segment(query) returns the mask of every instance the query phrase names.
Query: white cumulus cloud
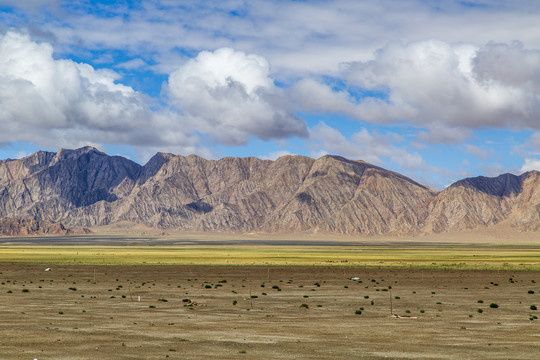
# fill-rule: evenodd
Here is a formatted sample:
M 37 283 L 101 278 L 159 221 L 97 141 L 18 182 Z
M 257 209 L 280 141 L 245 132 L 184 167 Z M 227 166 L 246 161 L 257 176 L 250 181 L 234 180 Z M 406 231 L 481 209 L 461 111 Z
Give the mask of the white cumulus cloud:
M 10 31 L 0 36 L 0 124 L 2 128 L 0 135 L 0 143 L 5 144 L 15 141 L 23 141 L 50 148 L 67 147 L 75 147 L 90 144 L 127 144 L 136 147 L 157 147 L 179 151 L 197 151 L 198 137 L 184 131 L 180 117 L 172 111 L 150 109 L 143 95 L 135 91 L 130 87 L 118 83 L 119 76 L 111 70 L 98 70 L 87 64 L 61 59 L 54 59 L 52 46 L 44 42 L 39 43 L 31 40 L 27 34 Z
M 295 115 L 292 106 L 270 76 L 270 67 L 265 58 L 252 54 L 248 54 L 228 48 L 221 48 L 214 51 L 204 51 L 169 75 L 168 92 L 171 103 L 176 106 L 198 131 L 209 135 L 216 140 L 227 145 L 241 145 L 246 143 L 252 135 L 264 140 L 285 138 L 294 136 L 307 137 L 306 122 Z
M 522 173 L 534 170 L 539 171 L 540 171 L 540 159 L 529 158 L 525 158 L 524 161 L 524 162 L 520 170 Z
M 311 80 L 303 80 L 291 89 L 296 102 L 308 110 L 317 111 L 339 112 L 363 120 L 379 124 L 398 123 L 404 120 L 427 130 L 419 133 L 420 140 L 431 142 L 454 143 L 461 142 L 471 134 L 471 129 L 490 127 L 499 128 L 540 128 L 537 115 L 540 111 L 540 51 L 525 49 L 521 43 L 515 42 L 509 45 L 490 43 L 484 46 L 463 43 L 453 44 L 438 40 L 426 40 L 404 44 L 397 42 L 391 43 L 376 51 L 372 60 L 346 63 L 340 76 L 345 84 L 344 89 L 336 90 L 325 84 Z M 354 97 L 354 89 L 361 89 L 366 95 Z

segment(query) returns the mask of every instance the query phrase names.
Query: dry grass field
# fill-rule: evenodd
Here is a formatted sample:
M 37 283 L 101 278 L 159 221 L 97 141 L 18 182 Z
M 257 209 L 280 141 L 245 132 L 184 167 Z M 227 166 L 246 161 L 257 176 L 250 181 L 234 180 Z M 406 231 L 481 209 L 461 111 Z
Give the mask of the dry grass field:
M 273 359 L 537 359 L 540 352 L 540 320 L 534 318 L 539 311 L 531 309 L 531 305 L 540 306 L 540 271 L 477 271 L 397 268 L 393 269 L 362 268 L 354 266 L 266 266 L 121 265 L 67 264 L 51 265 L 51 271 L 44 271 L 46 265 L 30 262 L 0 262 L 0 359 Z

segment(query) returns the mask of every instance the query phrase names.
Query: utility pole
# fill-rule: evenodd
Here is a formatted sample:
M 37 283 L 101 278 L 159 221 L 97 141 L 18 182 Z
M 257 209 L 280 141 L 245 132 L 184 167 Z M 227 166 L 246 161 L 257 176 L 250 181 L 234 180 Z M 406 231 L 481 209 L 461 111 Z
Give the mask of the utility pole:
M 391 289 L 389 289 L 390 299 L 390 315 L 393 315 L 393 308 L 392 297 L 392 293 Z

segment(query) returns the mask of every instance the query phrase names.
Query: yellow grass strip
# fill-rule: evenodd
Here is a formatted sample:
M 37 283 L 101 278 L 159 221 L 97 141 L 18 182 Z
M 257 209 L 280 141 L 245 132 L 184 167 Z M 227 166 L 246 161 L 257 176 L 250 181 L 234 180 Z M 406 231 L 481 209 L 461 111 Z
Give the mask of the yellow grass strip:
M 387 268 L 463 269 L 494 270 L 540 270 L 540 247 L 528 246 L 521 247 L 517 246 L 464 246 L 448 245 L 418 246 L 414 245 L 402 246 L 268 246 L 242 245 L 208 246 L 96 246 L 43 246 L 25 245 L 17 246 L 0 246 L 0 262 L 18 262 L 52 264 L 133 265 L 139 264 L 157 265 L 207 265 L 314 266 L 345 266 Z

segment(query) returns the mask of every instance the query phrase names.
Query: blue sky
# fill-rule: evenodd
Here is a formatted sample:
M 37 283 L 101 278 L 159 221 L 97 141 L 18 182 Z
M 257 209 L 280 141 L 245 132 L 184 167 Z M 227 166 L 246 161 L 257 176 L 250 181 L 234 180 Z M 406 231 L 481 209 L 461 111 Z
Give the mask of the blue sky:
M 254 156 L 271 160 L 290 153 L 315 157 L 332 154 L 363 160 L 404 174 L 438 190 L 466 176 L 494 176 L 507 172 L 516 174 L 540 168 L 540 3 L 536 1 L 487 0 L 459 1 L 442 0 L 366 1 L 341 0 L 329 1 L 180 1 L 166 0 L 126 1 L 0 0 L 0 158 L 20 158 L 40 149 L 54 151 L 92 145 L 112 155 L 121 154 L 143 164 L 157 151 L 186 155 L 194 153 L 212 160 L 227 156 Z

